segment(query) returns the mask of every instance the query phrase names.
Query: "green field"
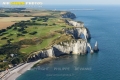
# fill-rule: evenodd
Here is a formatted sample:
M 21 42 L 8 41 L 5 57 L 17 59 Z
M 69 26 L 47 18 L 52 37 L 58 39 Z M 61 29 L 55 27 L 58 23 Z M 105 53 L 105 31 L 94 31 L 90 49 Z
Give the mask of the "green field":
M 13 43 L 17 42 L 21 40 L 28 39 L 32 39 L 41 38 L 41 39 L 46 36 L 46 37 L 51 35 L 54 34 L 54 36 L 50 38 L 45 40 L 44 38 L 44 40 L 41 44 L 43 44 L 45 42 L 50 42 L 54 39 L 61 35 L 63 35 L 54 31 L 61 30 L 64 28 L 71 27 L 68 25 L 66 25 L 65 21 L 64 23 L 62 19 L 56 18 L 48 18 L 50 19 L 46 22 L 34 20 L 36 24 L 37 23 L 41 23 L 40 24 L 44 23 L 49 24 L 47 26 L 39 25 L 27 25 L 27 28 L 25 28 L 25 32 L 26 31 L 28 32 L 22 36 L 17 37 L 17 34 L 21 34 L 22 33 L 17 30 L 13 30 L 14 27 L 12 27 L 12 28 L 7 30 L 7 31 L 4 32 L 5 34 L 1 36 L 0 37 L 0 43 L 1 41 L 0 46 L 1 46 L 5 44 L 7 44 L 7 40 L 11 39 L 15 39 L 10 42 Z M 26 50 L 30 48 L 28 46 L 25 50 L 25 48 L 21 50 L 22 52 L 26 53 L 25 51 L 27 51 L 27 54 L 28 53 L 32 51 L 30 50 Z M 32 35 L 28 34 L 34 31 L 38 32 L 34 35 Z M 1 38 L 2 38 L 5 37 L 8 39 L 1 40 Z M 40 46 L 37 44 L 35 48 L 37 48 L 37 46 Z M 45 47 L 40 47 L 40 49 L 44 48 Z M 21 27 L 17 26 L 18 29 Z M 11 36 L 9 35 L 12 34 Z M 40 45 L 41 46 L 43 45 Z
M 49 12 L 47 13 L 52 14 L 52 16 L 41 16 L 35 17 L 30 20 L 24 21 L 20 21 L 16 23 L 11 26 L 7 27 L 7 29 L 1 29 L 0 32 L 0 68 L 2 68 L 6 65 L 6 63 L 2 61 L 5 60 L 7 61 L 7 64 L 19 63 L 24 61 L 31 53 L 36 51 L 49 48 L 51 45 L 56 44 L 63 41 L 71 38 L 70 36 L 66 36 L 62 30 L 64 28 L 68 28 L 72 27 L 70 26 L 64 22 L 64 19 L 60 17 L 61 12 L 49 11 L 51 12 L 47 11 L 45 12 Z M 18 56 L 16 57 L 14 57 L 19 59 L 17 63 L 16 60 L 12 62 L 10 61 L 14 59 L 9 55 L 14 54 Z M 4 63 L 4 66 L 3 65 Z

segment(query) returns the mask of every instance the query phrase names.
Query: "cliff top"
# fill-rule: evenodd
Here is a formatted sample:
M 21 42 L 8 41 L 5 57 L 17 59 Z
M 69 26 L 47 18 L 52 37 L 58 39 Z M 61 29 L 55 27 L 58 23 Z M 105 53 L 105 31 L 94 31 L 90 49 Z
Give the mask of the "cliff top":
M 64 41 L 68 39 L 71 39 L 71 37 L 64 34 L 63 29 L 64 28 L 68 28 L 73 27 L 67 24 L 66 23 L 62 17 L 61 19 L 61 13 L 65 13 L 61 11 L 55 11 L 35 10 L 30 10 L 32 11 L 27 13 L 22 11 L 21 10 L 18 14 L 16 11 L 17 10 L 11 9 L 13 10 L 5 11 L 4 11 L 9 17 L 10 15 L 14 17 L 14 16 L 18 15 L 17 18 L 19 18 L 21 14 L 25 14 L 27 15 L 23 17 L 29 17 L 27 16 L 34 17 L 29 20 L 25 21 L 19 21 L 12 25 L 7 27 L 6 29 L 1 29 L 0 32 L 0 65 L 4 65 L 5 66 L 1 67 L 1 70 L 8 68 L 8 64 L 10 63 L 15 64 L 19 64 L 20 62 L 24 62 L 29 55 L 33 52 L 44 49 L 50 46 L 51 45 Z M 35 17 L 29 15 L 34 14 Z M 3 13 L 2 11 L 1 14 Z M 3 16 L 2 18 L 4 18 Z M 14 60 L 13 58 L 14 56 Z M 69 16 L 68 17 L 69 19 Z

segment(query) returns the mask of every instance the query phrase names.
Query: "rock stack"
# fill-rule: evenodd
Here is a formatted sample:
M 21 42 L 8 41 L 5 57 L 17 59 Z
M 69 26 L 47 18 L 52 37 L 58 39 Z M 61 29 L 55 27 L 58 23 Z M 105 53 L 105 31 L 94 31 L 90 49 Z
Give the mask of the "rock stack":
M 98 46 L 98 44 L 96 40 L 95 46 L 93 50 L 95 51 L 93 52 L 98 52 L 99 51 Z

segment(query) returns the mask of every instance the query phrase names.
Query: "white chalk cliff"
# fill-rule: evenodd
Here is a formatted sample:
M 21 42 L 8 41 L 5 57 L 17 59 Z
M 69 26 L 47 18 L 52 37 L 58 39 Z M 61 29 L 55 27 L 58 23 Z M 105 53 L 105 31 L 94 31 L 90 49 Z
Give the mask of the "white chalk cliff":
M 72 21 L 68 21 L 70 25 L 74 26 L 75 27 L 84 27 L 84 24 L 81 22 L 82 23 L 74 21 L 70 20 Z
M 82 22 L 78 22 L 70 20 L 71 21 L 67 20 L 66 19 L 66 23 L 68 23 L 68 24 L 73 26 L 73 28 L 69 29 L 64 29 L 64 31 L 65 33 L 73 36 L 73 39 L 63 42 L 58 43 L 60 44 L 55 44 L 49 48 L 50 49 L 34 52 L 28 59 L 30 60 L 35 58 L 39 58 L 54 57 L 52 56 L 56 57 L 66 54 L 76 54 L 83 55 L 87 53 L 87 52 L 94 53 L 94 51 L 91 46 L 89 42 L 88 43 L 88 39 L 92 38 L 91 37 L 89 30 L 85 27 L 84 28 L 84 24 Z M 97 42 L 96 41 L 95 50 L 99 49 L 98 48 Z M 81 34 L 84 35 L 84 38 L 81 37 Z M 65 14 L 64 16 L 66 17 Z
M 86 54 L 88 50 L 87 51 L 88 47 L 90 49 L 90 53 L 93 53 L 93 51 L 90 44 L 87 42 L 85 42 L 87 41 L 83 39 L 79 39 L 77 40 L 73 39 L 67 42 L 62 42 L 58 44 L 56 44 L 49 49 L 42 51 L 35 52 L 31 57 L 32 58 L 38 57 L 41 58 L 51 57 L 56 56 L 56 57 L 66 54 L 77 54 L 82 55 Z
M 81 36 L 82 34 L 84 36 L 84 40 L 85 38 L 86 40 L 91 38 L 91 36 L 87 28 L 83 27 L 76 27 L 78 28 L 74 28 L 67 30 L 66 28 L 65 31 L 68 35 L 69 34 L 73 35 L 75 39 L 83 38 Z

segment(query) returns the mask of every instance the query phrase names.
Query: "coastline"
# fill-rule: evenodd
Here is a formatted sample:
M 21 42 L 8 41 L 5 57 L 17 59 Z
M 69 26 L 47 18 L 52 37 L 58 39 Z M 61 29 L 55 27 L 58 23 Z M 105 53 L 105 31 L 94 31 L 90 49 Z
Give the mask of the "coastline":
M 23 64 L 22 66 L 18 67 L 13 70 L 12 70 L 5 75 L 1 80 L 16 80 L 17 78 L 28 70 L 29 70 L 33 67 L 35 67 L 46 63 L 54 59 L 56 59 L 59 57 L 47 57 L 49 58 L 40 59 L 36 61 L 28 63 Z M 68 57 L 67 55 L 65 56 L 60 56 L 59 58 L 63 58 Z
M 47 57 L 49 58 L 41 59 L 43 60 L 39 59 L 37 61 L 26 63 L 21 63 L 21 64 L 17 66 L 7 70 L 0 73 L 0 80 L 16 80 L 17 78 L 28 70 L 29 70 L 33 67 L 36 65 L 34 64 L 38 65 L 36 64 L 41 65 L 45 63 L 50 61 L 56 57 Z M 77 17 L 73 14 L 74 13 L 68 12 L 66 13 L 62 15 L 61 14 L 62 18 L 68 18 L 68 17 L 72 19 Z
M 30 70 L 30 68 L 32 68 L 36 63 L 38 63 L 40 60 L 42 63 L 39 64 L 43 64 L 54 58 L 54 57 L 53 57 L 50 59 L 51 58 L 44 60 L 41 61 L 41 59 L 33 62 L 29 62 L 29 63 L 22 63 L 18 65 L 17 66 L 7 70 L 0 73 L 0 80 L 16 80 L 16 78 L 20 76 L 21 74 L 25 73 L 27 70 Z M 70 18 L 75 18 L 75 15 L 73 13 L 68 12 L 65 15 L 63 14 L 63 17 L 70 17 Z M 66 16 L 69 15 L 69 16 Z M 62 15 L 61 15 L 62 16 Z M 73 16 L 72 16 L 73 15 Z M 43 61 L 43 62 L 42 61 Z
M 16 80 L 19 76 L 26 72 L 27 70 L 30 70 L 32 67 L 36 65 L 37 66 L 37 64 L 39 65 L 39 64 L 43 64 L 49 61 L 55 57 L 49 56 L 47 59 L 46 57 L 42 57 L 45 58 L 45 59 L 42 60 L 41 59 L 38 60 L 33 62 L 25 63 L 24 65 L 21 66 L 14 69 L 14 70 L 11 70 L 4 76 L 2 80 Z M 83 27 L 83 24 L 81 25 L 81 24 L 79 24 L 78 22 L 75 21 L 71 21 L 69 22 L 72 26 L 79 27 L 79 26 L 82 26 Z M 67 13 L 68 14 L 62 15 L 62 18 L 66 18 L 72 16 L 71 18 L 73 19 L 73 18 L 75 18 L 75 16 L 74 17 L 72 16 L 73 14 Z M 48 51 L 45 51 L 47 53 L 51 52 L 51 48 L 50 51 L 49 50 Z M 81 44 L 81 41 L 80 41 Z M 43 52 L 44 55 L 44 52 Z M 85 29 L 87 31 L 86 29 Z M 66 15 L 67 15 L 67 16 Z M 76 43 L 75 43 L 76 44 Z M 89 45 L 90 45 L 90 44 Z M 66 49 L 67 50 L 67 49 Z M 53 52 L 53 51 L 52 51 Z M 77 52 L 76 53 L 77 53 Z M 53 54 L 53 53 L 52 54 Z
M 40 61 L 42 60 L 40 59 L 34 62 L 26 63 L 23 65 L 7 73 L 1 80 L 16 80 L 17 78 L 18 77 L 22 74 L 26 72 L 26 71 L 32 69 L 30 68 L 34 66 L 32 65 L 34 65 Z

